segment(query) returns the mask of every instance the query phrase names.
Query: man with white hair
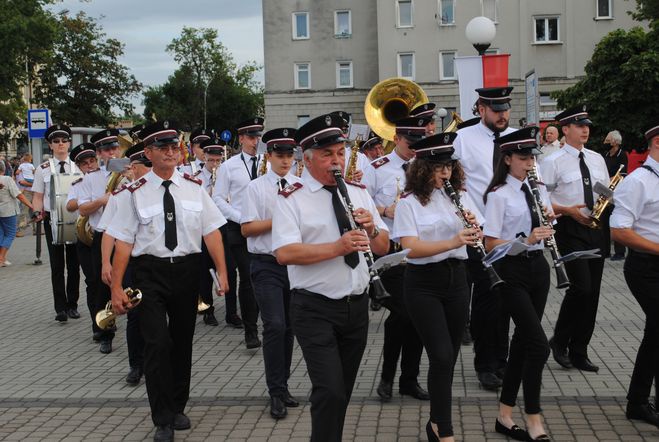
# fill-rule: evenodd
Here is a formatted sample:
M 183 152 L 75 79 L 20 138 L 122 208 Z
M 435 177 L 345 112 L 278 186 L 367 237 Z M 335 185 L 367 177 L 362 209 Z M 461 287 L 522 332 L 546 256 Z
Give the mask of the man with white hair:
M 602 153 L 607 166 L 609 177 L 613 177 L 618 171 L 621 165 L 623 168 L 621 174 L 626 177 L 628 170 L 628 158 L 627 153 L 621 148 L 622 136 L 618 130 L 613 130 L 608 133 L 603 142 L 603 144 L 610 146 L 608 151 Z M 611 256 L 611 261 L 617 261 L 624 260 L 625 256 L 625 246 L 614 241 L 614 255 L 610 256 L 610 241 L 609 218 L 613 210 L 612 203 L 604 215 L 603 219 L 604 223 L 604 233 L 605 239 L 603 251 L 603 256 L 607 257 Z

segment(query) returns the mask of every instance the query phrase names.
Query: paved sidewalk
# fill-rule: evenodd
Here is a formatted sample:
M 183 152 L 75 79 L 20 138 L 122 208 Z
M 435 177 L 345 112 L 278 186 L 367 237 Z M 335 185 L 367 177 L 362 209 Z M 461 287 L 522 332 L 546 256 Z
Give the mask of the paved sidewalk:
M 47 251 L 43 243 L 43 266 L 33 266 L 35 237 L 28 235 L 15 241 L 8 257 L 14 265 L 0 271 L 0 440 L 105 440 L 142 440 L 152 438 L 152 428 L 144 383 L 135 388 L 126 386 L 124 379 L 128 366 L 125 339 L 125 318 L 120 319 L 113 353 L 103 356 L 91 339 L 90 322 L 81 286 L 80 319 L 61 324 L 54 322 Z M 626 419 L 624 413 L 626 391 L 642 331 L 643 317 L 640 309 L 628 292 L 622 276 L 622 263 L 607 261 L 597 325 L 590 352 L 591 360 L 601 367 L 598 375 L 560 368 L 550 357 L 543 379 L 543 411 L 549 434 L 557 441 L 659 441 L 659 428 Z M 290 384 L 291 392 L 302 400 L 302 407 L 290 410 L 287 419 L 276 422 L 269 417 L 261 350 L 251 351 L 244 348 L 242 331 L 224 327 L 208 327 L 199 320 L 195 336 L 191 396 L 188 413 L 192 420 L 193 429 L 175 434 L 178 440 L 283 440 L 308 440 L 310 432 L 309 395 L 310 385 L 299 347 L 295 347 Z M 381 405 L 375 392 L 380 371 L 383 324 L 386 312 L 371 312 L 368 344 L 360 369 L 345 425 L 344 440 L 425 440 L 425 426 L 429 413 L 429 403 L 395 395 L 392 403 Z M 458 361 L 454 383 L 454 424 L 457 441 L 505 440 L 493 431 L 497 407 L 497 395 L 480 389 L 472 366 L 473 354 L 470 346 L 463 346 Z M 552 288 L 543 324 L 549 337 L 560 306 L 561 294 Z M 420 380 L 424 386 L 428 363 L 424 354 Z M 223 319 L 224 311 L 220 308 L 216 316 Z M 524 424 L 518 413 L 518 423 Z

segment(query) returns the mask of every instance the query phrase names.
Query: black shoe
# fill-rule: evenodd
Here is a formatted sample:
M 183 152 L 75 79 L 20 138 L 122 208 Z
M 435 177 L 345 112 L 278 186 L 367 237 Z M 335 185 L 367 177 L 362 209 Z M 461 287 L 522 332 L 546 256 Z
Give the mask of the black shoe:
M 179 430 L 186 430 L 191 428 L 191 424 L 190 420 L 185 414 L 181 413 L 177 413 L 174 417 L 173 425 L 173 429 L 178 431 Z
M 80 317 L 80 315 L 76 308 L 71 308 L 67 310 L 67 314 L 69 318 L 74 319 L 79 319 Z
M 381 379 L 377 389 L 377 393 L 383 402 L 389 402 L 392 398 L 392 382 L 385 381 L 384 379 Z
M 280 397 L 276 396 L 272 396 L 270 400 L 270 414 L 272 418 L 277 419 L 281 419 L 287 416 L 287 410 L 286 406 L 284 402 Z
M 137 386 L 139 383 L 141 379 L 142 375 L 142 369 L 138 367 L 130 367 L 129 373 L 127 374 L 126 379 L 125 378 L 127 384 L 133 386 Z
M 107 341 L 102 341 L 99 348 L 99 351 L 104 354 L 108 354 L 112 352 L 112 341 L 110 340 L 105 340 Z
M 408 395 L 413 397 L 417 399 L 426 401 L 430 399 L 429 393 L 425 390 L 417 383 L 415 385 L 403 387 L 404 386 L 399 386 L 399 393 L 402 395 Z
M 249 349 L 253 349 L 261 347 L 261 342 L 256 334 L 251 333 L 247 333 L 245 336 L 245 340 L 246 348 Z
M 467 325 L 464 330 L 462 338 L 462 345 L 468 345 L 472 344 L 473 340 L 473 339 L 470 332 L 470 327 Z
M 549 345 L 551 349 L 553 357 L 556 362 L 563 367 L 567 369 L 572 368 L 572 364 L 565 348 L 562 348 L 555 342 L 553 336 L 549 341 Z
M 377 311 L 381 310 L 382 306 L 383 305 L 379 302 L 375 300 L 371 300 L 370 305 L 370 309 L 373 311 Z
M 213 326 L 217 326 L 219 325 L 217 320 L 213 312 L 207 312 L 203 314 L 203 321 L 206 325 Z
M 156 430 L 154 436 L 154 442 L 170 442 L 174 440 L 174 431 L 171 425 L 163 425 L 161 426 L 156 426 Z
M 236 314 L 232 314 L 226 318 L 226 324 L 234 328 L 238 328 L 239 329 L 243 328 L 243 322 L 241 318 Z
M 439 442 L 439 438 L 438 437 L 433 430 L 432 425 L 430 419 L 427 423 L 426 428 L 427 437 L 429 442 Z
M 641 405 L 628 403 L 626 409 L 626 416 L 628 419 L 641 420 L 653 425 L 659 427 L 659 415 L 656 410 L 653 404 L 649 403 Z
M 93 337 L 92 337 L 94 342 L 100 342 L 102 338 L 103 334 L 102 332 L 98 331 L 94 332 L 93 333 Z
M 570 359 L 572 366 L 580 370 L 584 371 L 593 372 L 599 372 L 599 367 L 594 364 L 590 361 L 588 357 L 584 356 L 580 356 L 571 358 Z
M 65 322 L 68 320 L 68 316 L 66 311 L 58 311 L 56 315 L 55 320 L 59 322 Z
M 292 396 L 289 391 L 286 391 L 282 399 L 287 408 L 288 407 L 294 408 L 299 406 L 299 401 Z
M 493 391 L 497 391 L 502 385 L 502 380 L 497 377 L 494 372 L 478 372 L 477 375 L 479 381 L 482 387 L 486 390 Z
M 516 425 L 514 425 L 510 428 L 506 427 L 502 424 L 497 419 L 495 425 L 495 432 L 502 434 L 515 440 L 522 441 L 527 441 L 530 437 L 527 431 L 523 429 Z

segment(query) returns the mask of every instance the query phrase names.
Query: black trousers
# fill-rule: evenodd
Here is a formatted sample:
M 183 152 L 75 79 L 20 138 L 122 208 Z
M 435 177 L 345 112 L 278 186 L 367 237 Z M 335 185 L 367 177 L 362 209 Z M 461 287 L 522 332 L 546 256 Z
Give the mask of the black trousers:
M 368 297 L 364 294 L 354 299 L 333 300 L 318 294 L 293 289 L 290 310 L 290 315 L 294 333 L 300 345 L 312 385 L 311 401 L 312 441 L 341 441 L 346 411 L 366 344 L 368 329 Z
M 255 296 L 260 312 L 263 323 L 263 353 L 266 381 L 270 396 L 283 396 L 288 390 L 288 381 L 290 374 L 294 339 L 289 314 L 291 293 L 286 266 L 279 265 L 272 255 L 251 255 L 251 277 Z
M 602 221 L 603 244 L 602 251 L 602 256 L 606 258 L 610 257 L 610 245 L 611 241 L 610 226 L 610 218 L 615 207 L 611 204 L 603 214 L 601 221 Z M 623 245 L 614 241 L 613 243 L 614 249 L 614 253 L 620 255 L 624 255 L 626 251 L 626 247 Z
M 550 268 L 541 251 L 536 251 L 527 256 L 506 256 L 495 264 L 496 270 L 505 283 L 498 289 L 503 308 L 511 317 L 515 325 L 500 398 L 500 402 L 511 407 L 515 406 L 520 386 L 523 383 L 525 413 L 530 414 L 540 413 L 540 394 L 543 370 L 550 352 L 548 341 L 542 327 L 541 321 L 546 303 L 550 284 Z
M 405 302 L 410 316 L 420 336 L 429 358 L 428 385 L 431 404 L 431 421 L 437 424 L 439 437 L 448 437 L 453 435 L 453 430 L 451 417 L 453 372 L 460 348 L 465 325 L 469 299 L 469 292 L 465 266 L 462 261 L 450 258 L 437 263 L 422 265 L 407 264 L 405 275 Z
M 79 263 L 75 244 L 57 245 L 52 244 L 53 238 L 50 220 L 50 213 L 46 212 L 44 219 L 44 227 L 49 257 L 51 272 L 51 282 L 53 291 L 54 303 L 54 307 L 56 312 L 64 311 L 69 308 L 77 308 L 79 297 L 79 286 L 80 280 Z M 65 265 L 66 267 L 66 285 L 65 282 Z
M 655 383 L 655 399 L 659 404 L 659 256 L 639 253 L 631 249 L 624 265 L 624 275 L 629 288 L 646 315 L 644 334 L 637 355 L 627 397 L 630 403 L 643 405 L 647 403 L 652 387 L 653 379 Z
M 192 343 L 195 326 L 199 280 L 198 268 L 200 264 L 200 254 L 186 256 L 179 262 L 173 263 L 146 255 L 134 258 L 134 285 L 142 290 L 143 298 L 138 308 L 140 316 L 140 327 L 145 344 L 144 351 L 144 369 L 147 391 L 154 425 L 172 424 L 175 413 L 183 413 L 189 397 L 192 357 Z
M 106 304 L 111 298 L 111 294 L 110 287 L 103 282 L 101 278 L 102 264 L 101 250 L 102 232 L 94 231 L 93 240 L 91 248 L 91 261 L 94 280 L 96 281 L 95 288 L 96 289 L 93 295 L 93 299 L 94 311 L 97 312 L 105 308 Z M 106 330 L 102 330 L 96 326 L 95 321 L 94 320 L 93 330 L 101 333 L 101 341 L 112 341 L 115 334 L 114 329 Z
M 391 312 L 384 323 L 384 337 L 382 371 L 381 378 L 392 384 L 395 376 L 399 358 L 401 355 L 401 374 L 399 381 L 400 388 L 416 386 L 418 382 L 419 366 L 423 348 L 421 339 L 410 317 L 404 302 L 404 279 L 405 267 L 400 265 L 390 268 L 381 275 L 382 284 L 391 296 L 381 303 Z
M 228 221 L 227 226 L 227 239 L 232 256 L 237 266 L 239 278 L 238 296 L 240 303 L 240 307 L 246 335 L 252 335 L 256 336 L 258 332 L 257 323 L 259 311 L 256 303 L 250 278 L 250 258 L 247 249 L 246 239 L 242 235 L 240 231 L 240 225 L 232 221 Z
M 237 313 L 236 285 L 237 279 L 236 264 L 231 255 L 227 241 L 224 226 L 220 230 L 222 235 L 225 258 L 228 275 L 228 281 L 230 286 L 230 290 L 224 294 L 225 306 L 225 319 L 228 321 L 229 317 Z M 215 265 L 209 254 L 205 243 L 202 238 L 202 263 L 200 267 L 200 296 L 205 303 L 211 306 L 211 312 L 214 312 L 214 295 L 212 292 L 212 278 L 208 269 L 215 269 Z
M 505 368 L 508 354 L 508 341 L 510 322 L 510 315 L 501 308 L 501 301 L 497 291 L 490 290 L 491 282 L 478 254 L 473 247 L 467 247 L 469 258 L 466 263 L 468 272 L 468 279 L 471 283 L 472 289 L 470 331 L 473 339 L 474 357 L 474 367 L 477 373 L 494 372 Z
M 86 288 L 86 302 L 91 317 L 92 325 L 92 331 L 94 332 L 98 330 L 95 321 L 95 316 L 97 312 L 94 310 L 96 306 L 94 302 L 94 298 L 96 291 L 96 286 L 97 282 L 94 278 L 94 274 L 91 262 L 91 253 L 92 255 L 91 247 L 84 244 L 80 241 L 76 241 L 76 253 L 85 278 L 84 280 Z
M 570 287 L 566 290 L 556 323 L 554 333 L 554 340 L 558 346 L 569 350 L 570 357 L 587 357 L 587 348 L 593 333 L 596 319 L 604 262 L 604 258 L 584 260 L 575 260 L 565 263 L 566 272 L 571 283 Z M 569 217 L 560 217 L 555 226 L 557 243 L 560 254 L 565 255 L 576 250 L 585 250 L 602 247 L 603 238 L 601 230 L 591 229 L 578 223 Z

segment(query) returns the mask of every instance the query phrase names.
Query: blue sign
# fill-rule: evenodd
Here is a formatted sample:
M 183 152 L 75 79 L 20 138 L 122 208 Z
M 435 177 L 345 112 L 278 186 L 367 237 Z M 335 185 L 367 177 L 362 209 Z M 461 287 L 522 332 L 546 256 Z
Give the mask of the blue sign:
M 231 131 L 230 131 L 226 129 L 221 132 L 220 137 L 223 141 L 228 142 L 232 139 Z
M 28 134 L 29 138 L 43 138 L 48 127 L 50 119 L 49 116 L 49 109 L 28 109 Z

